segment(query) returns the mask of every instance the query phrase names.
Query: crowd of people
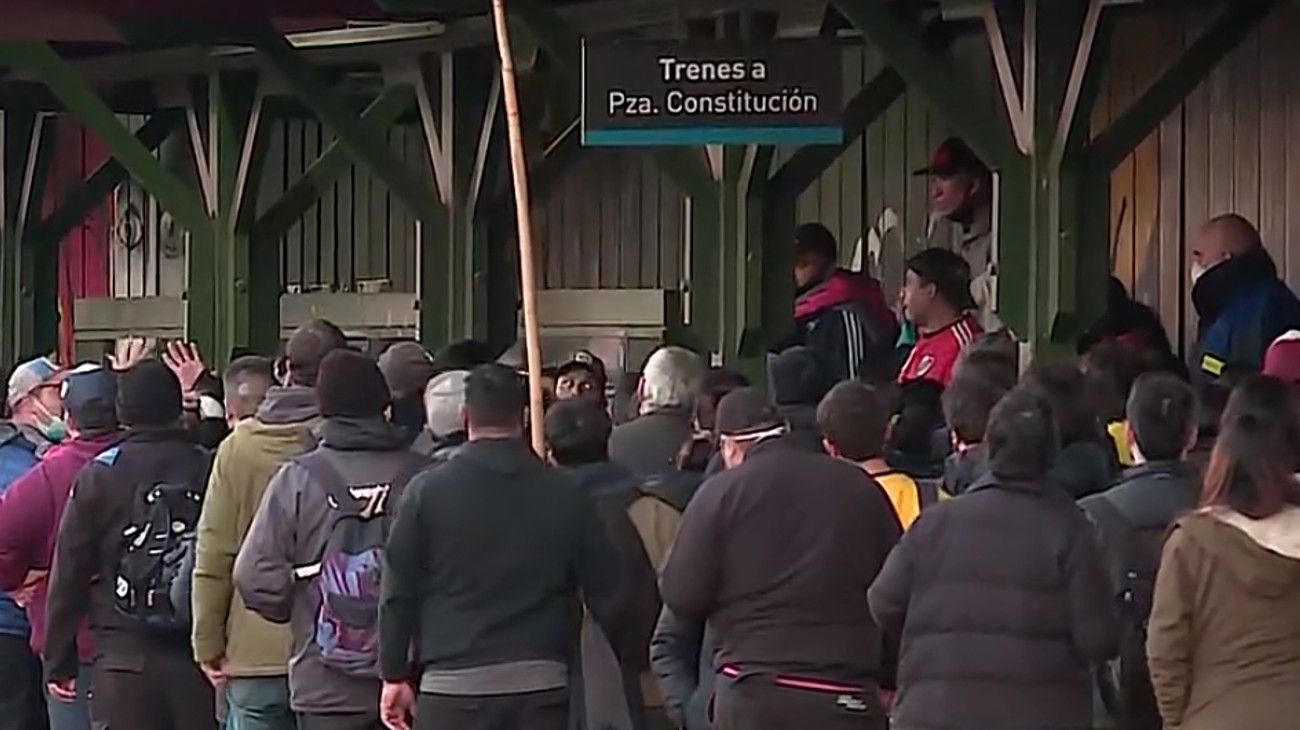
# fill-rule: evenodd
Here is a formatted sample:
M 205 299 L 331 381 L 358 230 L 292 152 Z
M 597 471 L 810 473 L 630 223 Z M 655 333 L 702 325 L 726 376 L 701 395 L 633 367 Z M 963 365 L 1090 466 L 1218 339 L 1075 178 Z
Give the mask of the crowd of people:
M 319 319 L 297 329 L 274 358 L 246 354 L 213 374 L 193 346 L 169 342 L 159 355 L 131 340 L 102 362 L 66 367 L 38 357 L 10 373 L 0 449 L 0 728 L 68 730 L 536 730 L 775 729 L 1018 730 L 1290 728 L 1300 712 L 1300 334 L 1300 308 L 1247 221 L 1228 215 L 1208 223 L 1196 242 L 1193 299 L 1202 323 L 1189 368 L 1174 355 L 1158 318 L 1113 282 L 1106 317 L 1081 340 L 1079 357 L 1022 361 L 1022 348 L 990 312 L 968 253 L 929 248 L 910 257 L 897 308 L 871 277 L 838 269 L 834 237 L 814 223 L 796 233 L 797 332 L 771 354 L 763 385 L 669 345 L 645 361 L 625 413 L 601 359 L 583 350 L 548 372 L 543 455 L 530 449 L 524 375 L 515 361 L 468 340 L 431 353 L 415 342 L 396 342 L 376 358 L 351 347 L 340 328 Z M 929 174 L 967 175 L 952 151 Z

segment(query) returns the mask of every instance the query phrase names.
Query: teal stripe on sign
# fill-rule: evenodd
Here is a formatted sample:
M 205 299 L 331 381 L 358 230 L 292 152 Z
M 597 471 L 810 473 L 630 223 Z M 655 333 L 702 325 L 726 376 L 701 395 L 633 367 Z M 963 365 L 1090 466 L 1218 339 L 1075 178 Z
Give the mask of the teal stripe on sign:
M 686 128 L 638 128 L 585 130 L 582 141 L 585 146 L 656 146 L 722 144 L 842 144 L 844 131 L 838 126 L 788 127 L 708 127 Z

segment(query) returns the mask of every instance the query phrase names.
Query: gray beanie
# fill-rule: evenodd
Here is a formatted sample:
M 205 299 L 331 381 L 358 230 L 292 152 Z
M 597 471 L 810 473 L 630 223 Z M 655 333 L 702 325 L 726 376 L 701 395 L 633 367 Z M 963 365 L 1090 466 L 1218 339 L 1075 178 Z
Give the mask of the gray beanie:
M 455 370 L 440 374 L 430 379 L 425 390 L 424 401 L 428 427 L 435 439 L 444 439 L 464 429 L 461 417 L 461 410 L 465 401 L 466 383 L 470 372 L 462 370 Z

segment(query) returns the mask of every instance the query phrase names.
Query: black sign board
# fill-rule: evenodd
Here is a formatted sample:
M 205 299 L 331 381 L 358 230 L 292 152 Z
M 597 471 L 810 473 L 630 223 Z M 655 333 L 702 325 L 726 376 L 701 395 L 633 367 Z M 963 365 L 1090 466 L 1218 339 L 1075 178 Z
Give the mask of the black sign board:
M 738 144 L 839 144 L 843 138 L 841 115 L 843 110 L 841 46 L 831 39 L 800 39 L 751 44 L 643 41 L 585 41 L 583 48 L 582 143 L 588 146 Z

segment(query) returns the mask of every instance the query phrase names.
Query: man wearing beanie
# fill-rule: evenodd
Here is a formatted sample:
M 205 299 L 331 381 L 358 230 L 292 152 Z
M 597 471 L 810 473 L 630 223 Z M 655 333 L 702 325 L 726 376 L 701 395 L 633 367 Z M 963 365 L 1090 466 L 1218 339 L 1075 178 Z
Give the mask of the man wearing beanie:
M 290 458 L 316 446 L 314 431 L 321 423 L 315 388 L 322 360 L 333 351 L 347 347 L 343 333 L 331 323 L 320 319 L 301 326 L 289 339 L 282 364 L 284 384 L 267 390 L 253 417 L 239 421 L 217 450 L 198 529 L 192 599 L 193 618 L 192 639 L 194 657 L 213 684 L 225 687 L 231 726 L 251 730 L 292 730 L 295 721 L 290 705 L 288 674 L 291 640 L 288 627 L 271 623 L 249 609 L 235 590 L 233 576 L 235 561 L 271 479 Z
M 573 608 L 581 597 L 607 636 L 618 637 L 617 618 L 622 610 L 621 581 L 614 552 L 589 499 L 569 477 L 544 465 L 523 439 L 524 411 L 527 399 L 522 379 L 508 368 L 496 364 L 477 367 L 467 379 L 464 415 L 470 440 L 449 462 L 423 473 L 411 484 L 389 538 L 380 620 L 383 720 L 394 730 L 429 730 L 565 730 L 568 726 L 568 663 L 573 654 Z
M 391 421 L 405 432 L 409 441 L 413 442 L 424 431 L 425 423 L 424 397 L 426 386 L 434 374 L 434 362 L 429 353 L 417 342 L 397 342 L 389 347 L 379 356 L 378 365 L 388 385 L 392 401 Z
M 463 370 L 454 370 L 437 375 L 428 382 L 424 395 L 426 426 L 411 448 L 418 453 L 429 457 L 435 462 L 442 462 L 454 455 L 467 439 L 461 413 L 465 398 L 465 384 L 470 372 Z
M 887 723 L 876 692 L 892 675 L 880 632 L 870 618 L 865 594 L 902 531 L 886 495 L 859 467 L 827 456 L 800 451 L 788 435 L 788 428 L 762 393 L 749 387 L 728 393 L 719 406 L 717 425 L 727 470 L 707 481 L 689 504 L 674 547 L 662 572 L 661 591 L 665 604 L 677 617 L 713 628 L 720 646 L 716 656 L 715 727 L 721 730 L 757 730 L 804 727 L 834 730 L 845 728 L 883 730 Z
M 115 410 L 116 376 L 96 364 L 84 364 L 69 372 L 63 382 L 64 405 L 70 438 L 49 450 L 37 465 L 13 483 L 0 502 L 0 590 L 18 594 L 31 623 L 31 646 L 38 656 L 45 657 L 45 618 L 49 571 L 53 560 L 56 537 L 74 480 L 83 467 L 94 457 L 117 442 L 119 435 Z M 81 668 L 78 677 L 78 700 L 73 704 L 46 698 L 51 730 L 90 730 L 87 700 L 91 682 L 90 667 L 94 657 L 92 640 L 85 624 L 77 640 Z
M 329 353 L 321 362 L 314 389 L 322 418 L 319 447 L 286 462 L 272 478 L 234 565 L 234 585 L 247 607 L 271 623 L 288 624 L 292 637 L 288 675 L 291 705 L 301 730 L 382 730 L 379 715 L 380 684 L 377 663 L 378 579 L 390 511 L 397 506 L 406 482 L 428 463 L 408 449 L 402 432 L 384 417 L 391 401 L 388 386 L 373 359 L 354 350 L 339 349 Z M 322 608 L 322 594 L 333 598 Z
M 150 557 L 157 534 L 159 495 L 167 495 L 163 503 L 177 506 L 166 514 L 174 531 L 184 534 L 194 529 L 198 511 L 184 506 L 201 500 L 212 458 L 182 429 L 182 391 L 176 375 L 161 361 L 150 359 L 137 363 L 118 376 L 116 402 L 118 421 L 126 430 L 120 442 L 92 458 L 76 478 L 57 537 L 47 610 L 46 651 L 49 691 L 59 699 L 70 700 L 78 694 L 79 655 L 76 635 L 88 616 L 93 631 L 96 659 L 93 677 L 96 719 L 108 730 L 151 728 L 174 730 L 215 730 L 213 690 L 191 659 L 185 629 L 168 597 L 171 585 L 139 579 L 136 570 Z M 123 535 L 139 535 L 139 539 L 127 543 Z M 143 546 L 147 551 L 132 551 L 131 546 Z

